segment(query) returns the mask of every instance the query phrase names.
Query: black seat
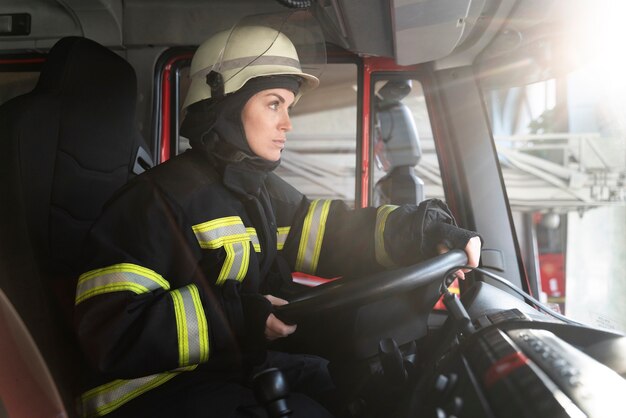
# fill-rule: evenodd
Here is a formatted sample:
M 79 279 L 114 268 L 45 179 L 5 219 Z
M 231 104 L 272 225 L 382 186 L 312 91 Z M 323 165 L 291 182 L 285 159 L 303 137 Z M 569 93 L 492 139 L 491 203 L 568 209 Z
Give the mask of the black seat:
M 4 104 L 2 113 L 12 113 L 9 120 L 9 132 L 2 131 L 3 141 L 19 141 L 20 177 L 24 194 L 27 220 L 36 255 L 45 265 L 45 269 L 52 272 L 77 272 L 77 254 L 88 229 L 99 214 L 104 203 L 132 174 L 138 149 L 142 141 L 135 124 L 136 82 L 134 71 L 128 63 L 114 53 L 94 42 L 84 38 L 70 37 L 61 40 L 52 48 L 34 91 Z
M 87 232 L 112 194 L 132 177 L 152 165 L 146 146 L 137 129 L 135 121 L 136 79 L 133 68 L 123 59 L 103 46 L 85 38 L 69 37 L 61 40 L 51 49 L 36 86 L 32 92 L 15 98 L 0 107 L 0 143 L 4 149 L 0 156 L 0 175 L 2 199 L 0 206 L 0 284 L 33 336 L 61 389 L 66 404 L 72 403 L 71 396 L 77 389 L 77 381 L 68 375 L 68 364 L 77 364 L 80 356 L 75 348 L 69 322 L 73 305 L 75 281 L 80 271 L 80 252 Z

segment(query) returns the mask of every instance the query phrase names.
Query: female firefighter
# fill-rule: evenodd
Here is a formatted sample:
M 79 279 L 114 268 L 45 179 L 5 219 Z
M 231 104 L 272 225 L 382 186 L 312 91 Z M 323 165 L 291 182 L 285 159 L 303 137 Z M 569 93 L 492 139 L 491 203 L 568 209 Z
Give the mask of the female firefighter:
M 471 265 L 477 265 L 481 243 L 477 234 L 457 228 L 443 203 L 435 201 L 397 207 L 388 206 L 351 210 L 341 201 L 309 200 L 272 172 L 278 165 L 291 126 L 288 112 L 301 94 L 317 86 L 319 79 L 302 71 L 294 45 L 280 30 L 267 26 L 240 26 L 211 38 L 200 46 L 191 63 L 191 86 L 184 105 L 188 112 L 180 132 L 190 139 L 192 149 L 134 179 L 115 196 L 93 228 L 85 250 L 87 265 L 77 284 L 76 301 L 77 334 L 94 373 L 80 402 L 85 416 L 264 416 L 263 408 L 257 404 L 249 385 L 250 375 L 266 366 L 282 368 L 292 392 L 289 401 L 297 416 L 327 416 L 327 412 L 313 399 L 332 389 L 324 359 L 265 351 L 266 342 L 292 334 L 297 326 L 285 324 L 272 314 L 273 307 L 287 302 L 277 296 L 286 294 L 293 270 L 323 276 L 356 275 L 414 263 L 448 248 L 465 249 Z

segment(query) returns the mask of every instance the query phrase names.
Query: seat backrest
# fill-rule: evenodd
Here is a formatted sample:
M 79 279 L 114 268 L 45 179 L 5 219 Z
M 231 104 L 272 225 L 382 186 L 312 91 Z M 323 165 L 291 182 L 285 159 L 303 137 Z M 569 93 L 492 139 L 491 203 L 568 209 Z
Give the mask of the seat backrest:
M 11 122 L 12 128 L 9 140 L 19 140 L 20 178 L 24 192 L 27 221 L 36 255 L 45 265 L 45 270 L 62 274 L 79 272 L 77 255 L 88 230 L 113 192 L 127 182 L 132 173 L 137 152 L 143 141 L 136 127 L 135 118 L 136 94 L 136 79 L 133 68 L 115 53 L 88 39 L 76 37 L 69 37 L 61 40 L 51 49 L 36 86 L 32 92 L 8 102 L 5 106 L 19 108 Z
M 86 38 L 70 37 L 61 40 L 51 49 L 36 86 L 31 92 L 15 98 L 0 106 L 0 189 L 0 282 L 3 290 L 30 331 L 53 375 L 60 383 L 61 396 L 69 406 L 77 388 L 76 381 L 67 382 L 68 376 L 75 377 L 76 373 L 67 371 L 68 365 L 80 366 L 81 360 L 70 325 L 76 279 L 80 271 L 82 245 L 89 229 L 108 199 L 138 171 L 138 167 L 149 167 L 152 163 L 135 123 L 136 81 L 134 70 L 126 61 L 110 50 Z

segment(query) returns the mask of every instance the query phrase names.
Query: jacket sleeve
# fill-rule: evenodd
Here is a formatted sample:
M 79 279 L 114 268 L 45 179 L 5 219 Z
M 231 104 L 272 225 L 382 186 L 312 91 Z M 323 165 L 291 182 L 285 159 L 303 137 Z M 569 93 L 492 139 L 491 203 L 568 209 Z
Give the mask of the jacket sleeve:
M 107 376 L 115 378 L 131 378 L 195 365 L 209 361 L 215 352 L 234 344 L 228 321 L 223 313 L 224 298 L 223 289 L 209 288 L 201 278 L 198 267 L 201 251 L 189 228 L 185 228 L 184 214 L 155 187 L 145 182 L 121 194 L 109 204 L 102 216 L 92 228 L 85 251 L 85 259 L 88 265 L 78 280 L 75 304 L 75 315 L 77 334 L 85 355 L 95 369 Z
M 285 255 L 294 270 L 325 277 L 368 274 L 385 269 L 408 265 L 436 255 L 436 247 L 438 243 L 454 244 L 453 248 L 463 248 L 467 240 L 460 246 L 464 238 L 445 240 L 442 231 L 446 232 L 448 238 L 457 236 L 456 231 L 467 233 L 468 238 L 478 234 L 457 228 L 454 218 L 445 204 L 437 199 L 426 200 L 418 205 L 386 206 L 351 209 L 343 202 L 335 200 L 310 200 L 303 198 L 294 216 L 285 247 Z M 451 229 L 442 229 L 439 225 L 448 225 Z

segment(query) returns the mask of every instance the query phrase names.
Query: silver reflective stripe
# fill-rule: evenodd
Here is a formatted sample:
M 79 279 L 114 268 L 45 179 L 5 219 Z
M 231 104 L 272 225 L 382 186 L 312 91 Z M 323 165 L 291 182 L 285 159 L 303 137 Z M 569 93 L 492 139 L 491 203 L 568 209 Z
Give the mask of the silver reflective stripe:
M 389 256 L 385 248 L 384 237 L 385 227 L 387 219 L 390 213 L 398 207 L 393 205 L 382 205 L 377 210 L 375 232 L 375 257 L 377 262 L 381 265 L 390 268 L 396 266 Z
M 290 227 L 278 227 L 277 234 L 277 247 L 278 251 L 283 249 L 288 235 L 290 230 Z
M 327 217 L 329 212 L 331 200 L 316 200 L 311 203 L 304 221 L 298 254 L 296 260 L 296 270 L 302 272 L 310 274 L 315 274 L 319 260 L 325 229 Z
M 182 372 L 164 372 L 166 373 L 157 374 L 129 380 L 116 380 L 107 384 L 97 387 L 86 392 L 81 397 L 82 417 L 96 417 L 103 416 L 115 410 L 126 403 L 148 391 L 165 383 Z
M 179 352 L 179 366 L 183 367 L 192 364 L 196 364 L 206 362 L 209 357 L 209 348 L 208 325 L 197 287 L 193 284 L 170 292 L 173 302 L 176 321 Z
M 240 217 L 236 216 L 232 216 L 209 221 L 192 227 L 192 228 L 201 247 L 205 249 L 216 249 L 233 242 L 250 241 L 246 229 Z
M 253 66 L 264 65 L 276 65 L 292 67 L 300 72 L 301 68 L 298 60 L 292 58 L 281 56 L 262 55 L 256 57 L 252 56 L 244 57 L 223 61 L 219 67 L 219 71 L 221 72 Z
M 239 216 L 233 216 L 217 219 L 193 226 L 192 228 L 201 248 L 206 249 L 218 249 L 223 247 L 226 254 L 225 259 L 216 283 L 220 284 L 228 279 L 232 279 L 240 281 L 244 279 L 248 269 L 250 254 L 250 242 L 254 246 L 255 250 L 260 247 L 254 228 L 246 228 Z M 254 230 L 254 235 L 250 234 L 250 229 Z
M 107 267 L 90 271 L 80 276 L 77 285 L 75 304 L 78 304 L 87 299 L 96 295 L 110 292 L 129 291 L 138 294 L 150 292 L 161 288 L 167 290 L 169 289 L 169 283 L 161 276 L 152 270 L 130 263 L 122 263 Z

